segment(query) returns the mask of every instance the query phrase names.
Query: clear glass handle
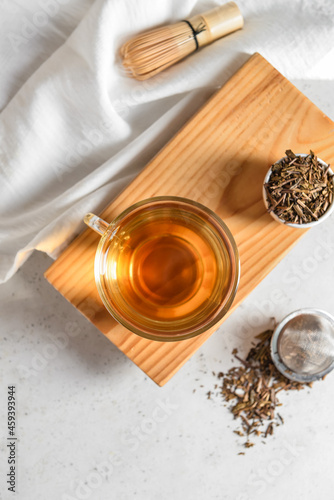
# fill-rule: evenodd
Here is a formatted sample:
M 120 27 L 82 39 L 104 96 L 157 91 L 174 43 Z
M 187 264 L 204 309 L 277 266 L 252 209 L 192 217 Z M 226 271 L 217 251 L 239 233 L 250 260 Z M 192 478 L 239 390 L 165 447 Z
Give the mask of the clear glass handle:
M 104 234 L 109 226 L 109 224 L 97 216 L 91 213 L 89 213 L 85 215 L 84 220 L 85 224 L 99 234 L 102 235 Z

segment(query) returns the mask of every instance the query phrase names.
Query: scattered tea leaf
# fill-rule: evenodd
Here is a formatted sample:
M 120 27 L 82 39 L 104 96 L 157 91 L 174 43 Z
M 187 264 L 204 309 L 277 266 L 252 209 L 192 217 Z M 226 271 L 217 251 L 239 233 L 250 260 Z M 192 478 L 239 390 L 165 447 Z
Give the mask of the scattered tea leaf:
M 272 361 L 270 351 L 270 342 L 274 330 L 267 330 L 254 337 L 259 340 L 250 350 L 245 360 L 239 357 L 235 348 L 233 352 L 234 356 L 242 365 L 233 367 L 224 375 L 221 371 L 217 376 L 220 381 L 219 389 L 224 401 L 231 403 L 230 410 L 236 419 L 240 419 L 242 431 L 238 430 L 233 431 L 239 436 L 252 435 L 266 437 L 274 433 L 274 426 L 284 424 L 284 419 L 276 410 L 281 404 L 278 399 L 279 391 L 300 390 L 307 386 L 312 388 L 312 383 L 304 384 L 287 379 L 278 371 Z M 247 440 L 244 446 L 248 448 L 255 445 Z

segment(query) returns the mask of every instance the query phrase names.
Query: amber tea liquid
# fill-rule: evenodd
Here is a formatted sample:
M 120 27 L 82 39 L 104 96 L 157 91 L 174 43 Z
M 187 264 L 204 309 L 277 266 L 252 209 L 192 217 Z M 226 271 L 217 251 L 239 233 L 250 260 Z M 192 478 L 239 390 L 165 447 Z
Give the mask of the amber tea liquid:
M 128 214 L 119 224 L 108 244 L 105 254 L 104 271 L 105 292 L 109 300 L 117 311 L 130 322 L 132 317 L 135 324 L 141 323 L 147 328 L 154 328 L 158 325 L 160 329 L 175 331 L 183 329 L 186 324 L 206 322 L 221 304 L 230 284 L 231 267 L 228 253 L 225 247 L 219 239 L 213 227 L 195 213 L 180 209 L 160 206 L 152 210 L 141 209 L 134 213 Z

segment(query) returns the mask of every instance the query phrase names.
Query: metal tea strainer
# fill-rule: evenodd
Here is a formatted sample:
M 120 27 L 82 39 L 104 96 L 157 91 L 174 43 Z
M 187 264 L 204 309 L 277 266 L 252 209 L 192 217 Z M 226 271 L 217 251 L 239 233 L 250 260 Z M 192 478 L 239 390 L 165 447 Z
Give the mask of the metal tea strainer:
M 273 334 L 271 342 L 271 355 L 274 363 L 277 368 L 283 375 L 292 380 L 300 382 L 310 382 L 321 378 L 328 373 L 334 368 L 334 317 L 322 310 L 308 308 L 298 310 L 290 314 L 281 321 L 276 328 Z

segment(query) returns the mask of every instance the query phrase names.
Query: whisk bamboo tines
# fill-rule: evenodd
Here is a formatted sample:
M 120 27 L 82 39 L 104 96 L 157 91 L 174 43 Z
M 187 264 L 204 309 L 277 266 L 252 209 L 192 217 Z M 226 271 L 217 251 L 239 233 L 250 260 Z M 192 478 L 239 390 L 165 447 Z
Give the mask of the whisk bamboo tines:
M 233 1 L 204 13 L 179 22 L 173 25 L 157 28 L 138 35 L 127 42 L 122 46 L 120 51 L 123 59 L 123 65 L 129 75 L 139 80 L 145 80 L 160 72 L 184 58 L 198 49 L 222 37 L 243 27 L 243 17 L 237 5 Z

